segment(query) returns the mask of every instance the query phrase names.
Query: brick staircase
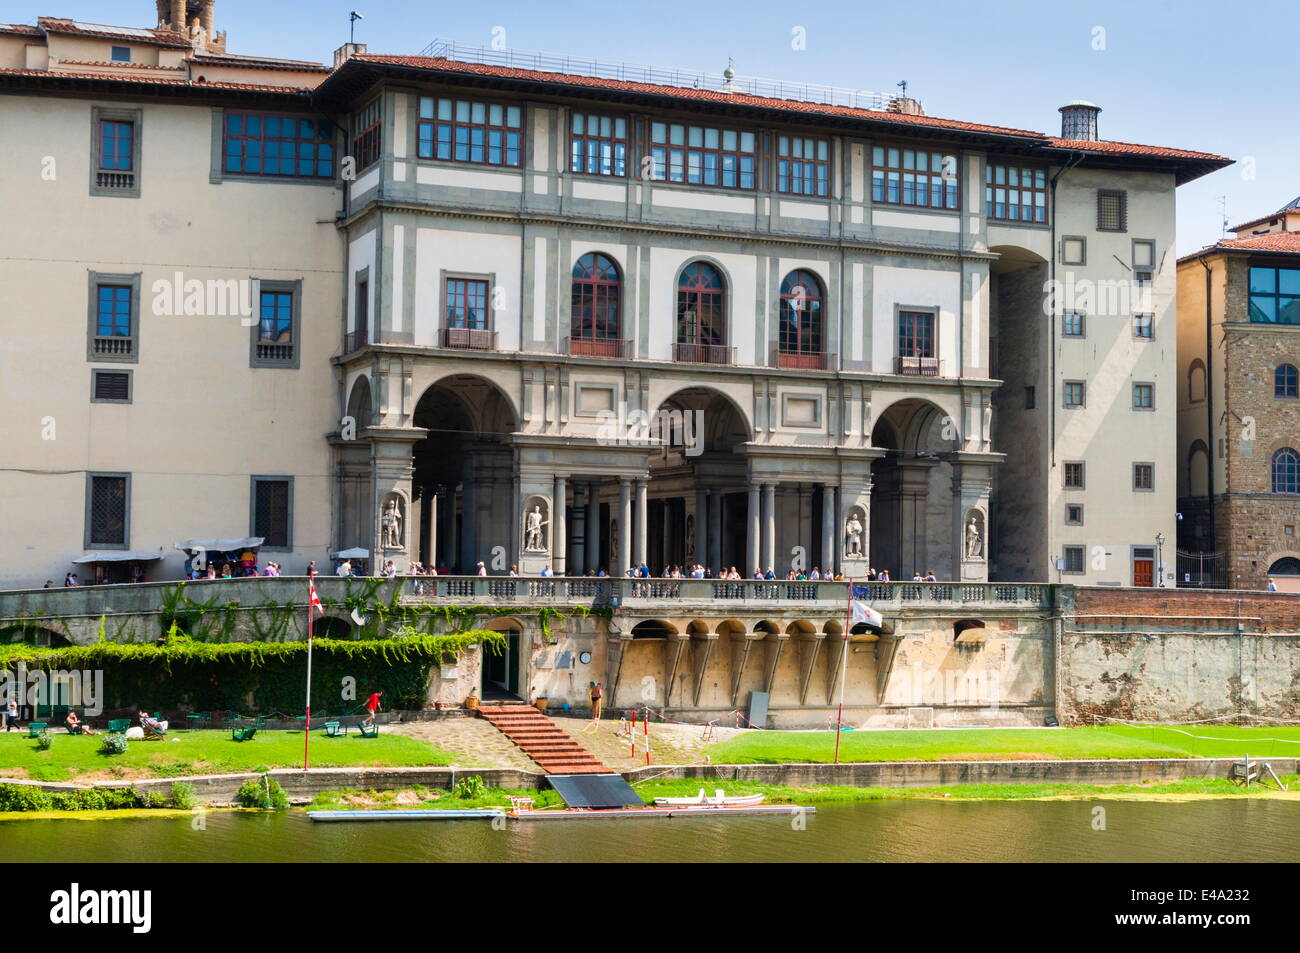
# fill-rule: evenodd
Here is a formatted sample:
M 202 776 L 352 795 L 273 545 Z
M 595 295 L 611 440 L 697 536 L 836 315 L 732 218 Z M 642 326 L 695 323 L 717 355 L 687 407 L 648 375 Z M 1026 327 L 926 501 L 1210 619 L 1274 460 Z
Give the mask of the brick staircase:
M 611 774 L 616 773 L 601 763 L 567 733 L 534 706 L 520 702 L 486 705 L 478 708 L 479 714 L 517 745 L 548 774 L 562 775 L 585 774 Z

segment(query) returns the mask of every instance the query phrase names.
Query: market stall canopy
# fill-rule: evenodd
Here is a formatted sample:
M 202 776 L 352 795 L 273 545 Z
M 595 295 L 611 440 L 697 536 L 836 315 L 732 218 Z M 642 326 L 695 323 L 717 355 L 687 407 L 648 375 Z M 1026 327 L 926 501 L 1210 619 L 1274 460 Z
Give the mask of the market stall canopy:
M 245 537 L 241 538 L 211 539 L 196 539 L 175 543 L 174 548 L 178 550 L 191 552 L 201 550 L 213 552 L 230 552 L 244 549 L 260 547 L 264 541 L 264 537 Z
M 339 560 L 364 559 L 368 559 L 370 555 L 369 550 L 363 548 L 355 547 L 353 548 L 331 553 L 329 558 Z
M 87 551 L 81 556 L 71 561 L 76 564 L 103 562 L 134 561 L 146 561 L 162 559 L 161 553 L 146 551 Z

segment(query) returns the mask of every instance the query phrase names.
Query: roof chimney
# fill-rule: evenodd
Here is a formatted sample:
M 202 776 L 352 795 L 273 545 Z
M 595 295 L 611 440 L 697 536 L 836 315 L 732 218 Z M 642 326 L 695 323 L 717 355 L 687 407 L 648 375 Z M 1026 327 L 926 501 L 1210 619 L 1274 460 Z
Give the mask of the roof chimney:
M 1102 109 L 1093 103 L 1081 100 L 1075 100 L 1059 108 L 1062 117 L 1061 138 L 1068 140 L 1076 140 L 1095 141 L 1099 140 L 1097 116 Z
M 335 69 L 341 66 L 345 61 L 358 54 L 363 54 L 367 52 L 367 48 L 366 44 L 351 43 L 345 43 L 333 52 L 333 65 Z

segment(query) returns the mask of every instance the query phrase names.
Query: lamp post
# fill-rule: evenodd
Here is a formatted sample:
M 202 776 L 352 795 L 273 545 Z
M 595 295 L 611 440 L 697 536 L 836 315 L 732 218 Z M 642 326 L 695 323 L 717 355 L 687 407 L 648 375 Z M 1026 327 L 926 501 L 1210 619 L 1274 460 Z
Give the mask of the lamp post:
M 1162 549 L 1167 537 L 1162 533 L 1157 533 L 1155 540 L 1157 544 L 1157 561 L 1158 587 L 1165 587 L 1165 576 Z

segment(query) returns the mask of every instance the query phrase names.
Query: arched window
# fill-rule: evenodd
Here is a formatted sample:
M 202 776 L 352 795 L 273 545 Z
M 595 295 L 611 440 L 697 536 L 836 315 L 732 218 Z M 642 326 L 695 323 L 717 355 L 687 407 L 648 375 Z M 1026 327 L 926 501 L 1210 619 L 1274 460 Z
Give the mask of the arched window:
M 675 360 L 694 363 L 730 363 L 730 349 L 723 346 L 725 339 L 725 285 L 721 276 L 715 268 L 705 262 L 695 262 L 688 265 L 679 276 L 677 295 L 677 323 Z
M 823 314 L 824 292 L 820 282 L 811 272 L 798 270 L 787 275 L 780 288 L 780 316 L 778 350 L 778 366 L 821 369 L 825 368 Z
M 1197 402 L 1205 400 L 1206 394 L 1206 367 L 1202 360 L 1198 358 L 1191 362 L 1188 372 L 1188 396 L 1189 402 Z
M 1300 373 L 1294 365 L 1288 364 L 1282 364 L 1276 368 L 1274 380 L 1275 388 L 1275 397 L 1284 398 L 1295 398 L 1300 397 Z
M 1294 448 L 1282 448 L 1274 453 L 1272 460 L 1272 493 L 1300 494 L 1300 456 Z
M 599 253 L 587 253 L 578 260 L 572 271 L 572 294 L 570 351 L 574 354 L 620 357 L 620 316 L 621 278 L 617 267 L 611 259 Z

